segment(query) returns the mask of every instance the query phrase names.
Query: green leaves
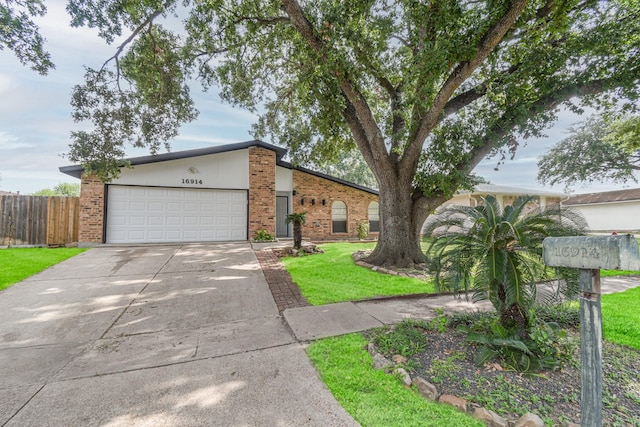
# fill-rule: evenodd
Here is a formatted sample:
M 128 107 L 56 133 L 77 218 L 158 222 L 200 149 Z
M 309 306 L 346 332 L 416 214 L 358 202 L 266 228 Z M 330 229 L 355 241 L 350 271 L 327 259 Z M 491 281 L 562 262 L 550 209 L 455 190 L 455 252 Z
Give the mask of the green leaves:
M 550 184 L 564 183 L 568 188 L 580 182 L 589 182 L 610 180 L 617 182 L 637 181 L 634 172 L 640 168 L 640 116 L 632 116 L 615 121 L 611 121 L 604 117 L 592 117 L 570 130 L 571 135 L 561 141 L 546 154 L 539 159 L 539 166 L 538 180 Z
M 287 215 L 285 219 L 286 224 L 290 224 L 291 223 L 300 225 L 304 225 L 306 222 L 306 212 L 299 212 L 297 213 L 292 213 Z
M 180 124 L 194 119 L 197 115 L 187 86 L 188 68 L 176 50 L 179 39 L 172 33 L 160 27 L 152 26 L 139 37 L 124 57 L 118 60 L 119 66 L 113 71 L 105 67 L 99 70 L 88 68 L 85 75 L 86 83 L 75 87 L 72 96 L 73 115 L 75 122 L 90 121 L 93 125 L 93 129 L 72 132 L 72 142 L 68 156 L 70 160 L 82 163 L 87 171 L 98 175 L 101 179 L 108 181 L 116 177 L 123 164 L 126 143 L 139 147 L 148 147 L 153 154 L 160 148 L 161 144 L 176 136 Z
M 474 357 L 474 363 L 478 366 L 482 366 L 497 359 L 510 368 L 522 372 L 529 372 L 544 369 L 557 369 L 564 363 L 572 361 L 576 342 L 568 337 L 565 331 L 560 329 L 557 324 L 543 322 L 536 319 L 532 327 L 531 338 L 524 339 L 512 328 L 506 328 L 496 321 L 475 325 L 474 329 L 462 328 L 467 330 L 466 341 L 476 344 L 478 348 Z
M 570 210 L 553 207 L 544 210 L 536 209 L 532 197 L 519 197 L 512 204 L 502 208 L 494 196 L 486 196 L 478 207 L 450 205 L 442 209 L 429 219 L 424 231 L 430 241 L 427 250 L 430 269 L 435 275 L 435 285 L 439 290 L 472 291 L 474 301 L 489 300 L 500 314 L 504 326 L 517 329 L 526 338 L 530 324 L 527 314 L 535 301 L 537 281 L 545 277 L 546 270 L 542 261 L 542 242 L 546 236 L 580 234 L 586 225 L 581 217 Z
M 53 187 L 53 189 L 49 188 L 46 188 L 33 193 L 34 196 L 57 196 L 78 197 L 80 194 L 80 183 L 70 183 L 62 182 Z
M 39 32 L 39 28 L 31 18 L 38 16 L 45 16 L 46 8 L 42 0 L 6 0 L 0 3 L 0 50 L 7 48 L 12 51 L 23 65 L 29 65 L 31 69 L 43 75 L 47 74 L 49 70 L 55 68 L 50 55 L 44 48 L 44 40 Z

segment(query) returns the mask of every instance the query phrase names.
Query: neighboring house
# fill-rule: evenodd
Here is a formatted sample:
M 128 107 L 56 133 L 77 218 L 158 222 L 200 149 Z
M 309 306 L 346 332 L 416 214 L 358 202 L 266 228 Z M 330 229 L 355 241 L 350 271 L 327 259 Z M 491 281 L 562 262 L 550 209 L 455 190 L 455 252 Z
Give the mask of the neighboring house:
M 640 188 L 594 193 L 580 194 L 572 196 L 562 202 L 562 206 L 570 207 L 580 212 L 586 218 L 591 232 L 634 232 L 640 231 Z
M 460 191 L 442 205 L 441 208 L 448 205 L 459 205 L 473 207 L 478 206 L 481 202 L 481 198 L 490 195 L 495 196 L 501 208 L 510 205 L 520 196 L 532 196 L 533 200 L 530 206 L 525 209 L 525 213 L 533 209 L 559 204 L 567 196 L 562 193 L 534 190 L 505 186 L 489 184 L 478 184 L 473 192 L 466 190 Z M 425 223 L 424 229 L 432 217 L 428 217 Z
M 489 184 L 478 184 L 473 192 L 467 191 L 460 191 L 451 199 L 447 201 L 444 205 L 455 204 L 473 207 L 477 206 L 481 202 L 481 197 L 485 197 L 489 195 L 494 195 L 502 208 L 513 203 L 517 197 L 525 195 L 533 196 L 535 206 L 543 208 L 546 206 L 560 203 L 562 199 L 566 198 L 566 195 L 562 193 L 534 190 L 505 186 Z
M 287 150 L 258 140 L 234 144 L 128 159 L 132 168 L 122 167 L 120 177 L 104 185 L 97 177 L 85 174 L 79 165 L 61 167 L 59 171 L 81 179 L 79 244 L 225 241 L 234 240 L 245 241 L 254 237 L 257 231 L 264 230 L 278 237 L 292 236 L 291 226 L 285 223 L 286 216 L 293 212 L 307 212 L 307 220 L 303 230 L 304 237 L 317 240 L 357 239 L 358 223 L 369 222 L 373 237 L 377 235 L 379 224 L 378 192 L 361 186 L 290 164 L 282 160 Z

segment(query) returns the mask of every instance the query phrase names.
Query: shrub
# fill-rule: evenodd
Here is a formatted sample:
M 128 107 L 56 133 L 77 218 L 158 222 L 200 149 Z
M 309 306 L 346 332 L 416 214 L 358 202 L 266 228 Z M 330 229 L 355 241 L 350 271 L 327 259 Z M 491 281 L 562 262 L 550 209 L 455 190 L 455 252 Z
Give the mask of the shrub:
M 362 222 L 358 224 L 357 234 L 359 239 L 362 240 L 366 239 L 369 235 L 369 224 L 366 222 Z
M 400 323 L 393 328 L 385 327 L 380 328 L 373 331 L 373 343 L 383 354 L 390 355 L 399 354 L 406 357 L 410 357 L 421 352 L 426 348 L 427 342 L 427 338 L 425 333 L 429 328 L 426 322 L 413 320 L 408 320 Z
M 275 237 L 274 236 L 263 229 L 263 230 L 256 231 L 256 234 L 254 238 L 254 241 L 259 242 L 270 242 L 275 241 Z
M 509 206 L 502 207 L 494 196 L 487 196 L 478 207 L 451 205 L 438 212 L 427 225 L 425 231 L 427 235 L 429 266 L 435 277 L 436 289 L 459 291 L 473 291 L 473 301 L 489 300 L 499 314 L 502 327 L 506 330 L 513 331 L 522 339 L 528 339 L 532 325 L 530 313 L 536 299 L 536 282 L 548 275 L 542 259 L 542 243 L 545 237 L 561 235 L 580 235 L 587 224 L 580 215 L 570 210 L 551 207 L 541 210 L 528 211 L 527 207 L 532 201 L 532 197 L 519 197 Z
M 573 362 L 573 355 L 577 342 L 572 339 L 555 322 L 544 322 L 534 318 L 533 325 L 530 330 L 529 338 L 522 338 L 516 329 L 503 326 L 495 315 L 492 321 L 485 317 L 479 322 L 469 327 L 462 327 L 467 333 L 467 341 L 476 344 L 478 348 L 474 360 L 477 365 L 481 366 L 494 360 L 498 360 L 506 366 L 517 371 L 526 372 L 536 371 L 544 369 L 556 369 L 561 368 L 563 364 Z

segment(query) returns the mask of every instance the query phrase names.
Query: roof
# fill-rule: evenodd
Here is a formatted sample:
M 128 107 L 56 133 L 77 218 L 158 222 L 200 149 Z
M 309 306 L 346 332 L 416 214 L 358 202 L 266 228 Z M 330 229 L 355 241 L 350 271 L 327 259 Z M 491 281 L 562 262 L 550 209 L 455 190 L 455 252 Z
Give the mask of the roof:
M 632 201 L 636 201 L 640 200 L 640 188 L 633 189 L 619 190 L 605 192 L 580 194 L 572 196 L 562 203 L 564 205 L 583 205 L 590 204 L 611 203 Z
M 286 154 L 287 150 L 283 148 L 257 140 L 237 143 L 175 152 L 137 157 L 125 159 L 131 166 L 181 159 L 234 151 L 241 150 L 256 146 L 268 149 L 276 152 L 276 159 L 279 160 Z M 61 172 L 74 177 L 80 179 L 84 168 L 80 165 L 71 165 L 58 168 Z
M 507 186 L 488 184 L 478 184 L 473 192 L 465 191 L 461 191 L 460 194 L 472 194 L 485 195 L 489 194 L 516 195 L 531 195 L 555 197 L 565 197 L 565 193 L 554 192 L 539 190 L 534 190 Z
M 298 170 L 307 173 L 367 192 L 378 195 L 378 191 L 347 181 L 328 175 L 305 168 L 295 166 L 282 160 L 287 152 L 285 148 L 280 147 L 258 140 L 253 140 L 244 142 L 209 147 L 161 154 L 144 156 L 125 159 L 132 166 L 182 159 L 247 149 L 251 147 L 260 147 L 276 152 L 276 165 L 289 169 Z M 61 172 L 74 177 L 80 179 L 84 168 L 80 165 L 71 165 L 58 168 Z

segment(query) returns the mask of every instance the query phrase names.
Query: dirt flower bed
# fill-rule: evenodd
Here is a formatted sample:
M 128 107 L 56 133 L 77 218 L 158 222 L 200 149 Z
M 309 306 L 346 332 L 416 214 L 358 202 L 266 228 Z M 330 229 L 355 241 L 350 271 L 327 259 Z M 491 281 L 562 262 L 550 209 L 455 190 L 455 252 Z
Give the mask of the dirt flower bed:
M 451 394 L 465 399 L 472 405 L 481 406 L 494 411 L 512 422 L 527 412 L 532 412 L 540 416 L 547 425 L 562 426 L 569 422 L 580 423 L 580 369 L 579 362 L 574 362 L 560 370 L 525 374 L 507 370 L 495 363 L 479 368 L 473 362 L 474 348 L 466 342 L 464 333 L 448 330 L 444 333 L 428 331 L 426 349 L 409 359 L 406 366 L 412 371 L 412 376 L 419 376 L 434 384 L 440 394 Z M 603 390 L 603 426 L 640 426 L 640 352 L 618 345 L 605 342 L 603 354 L 604 385 Z M 576 348 L 575 361 L 579 360 L 579 344 Z M 580 336 L 574 331 L 575 340 Z

